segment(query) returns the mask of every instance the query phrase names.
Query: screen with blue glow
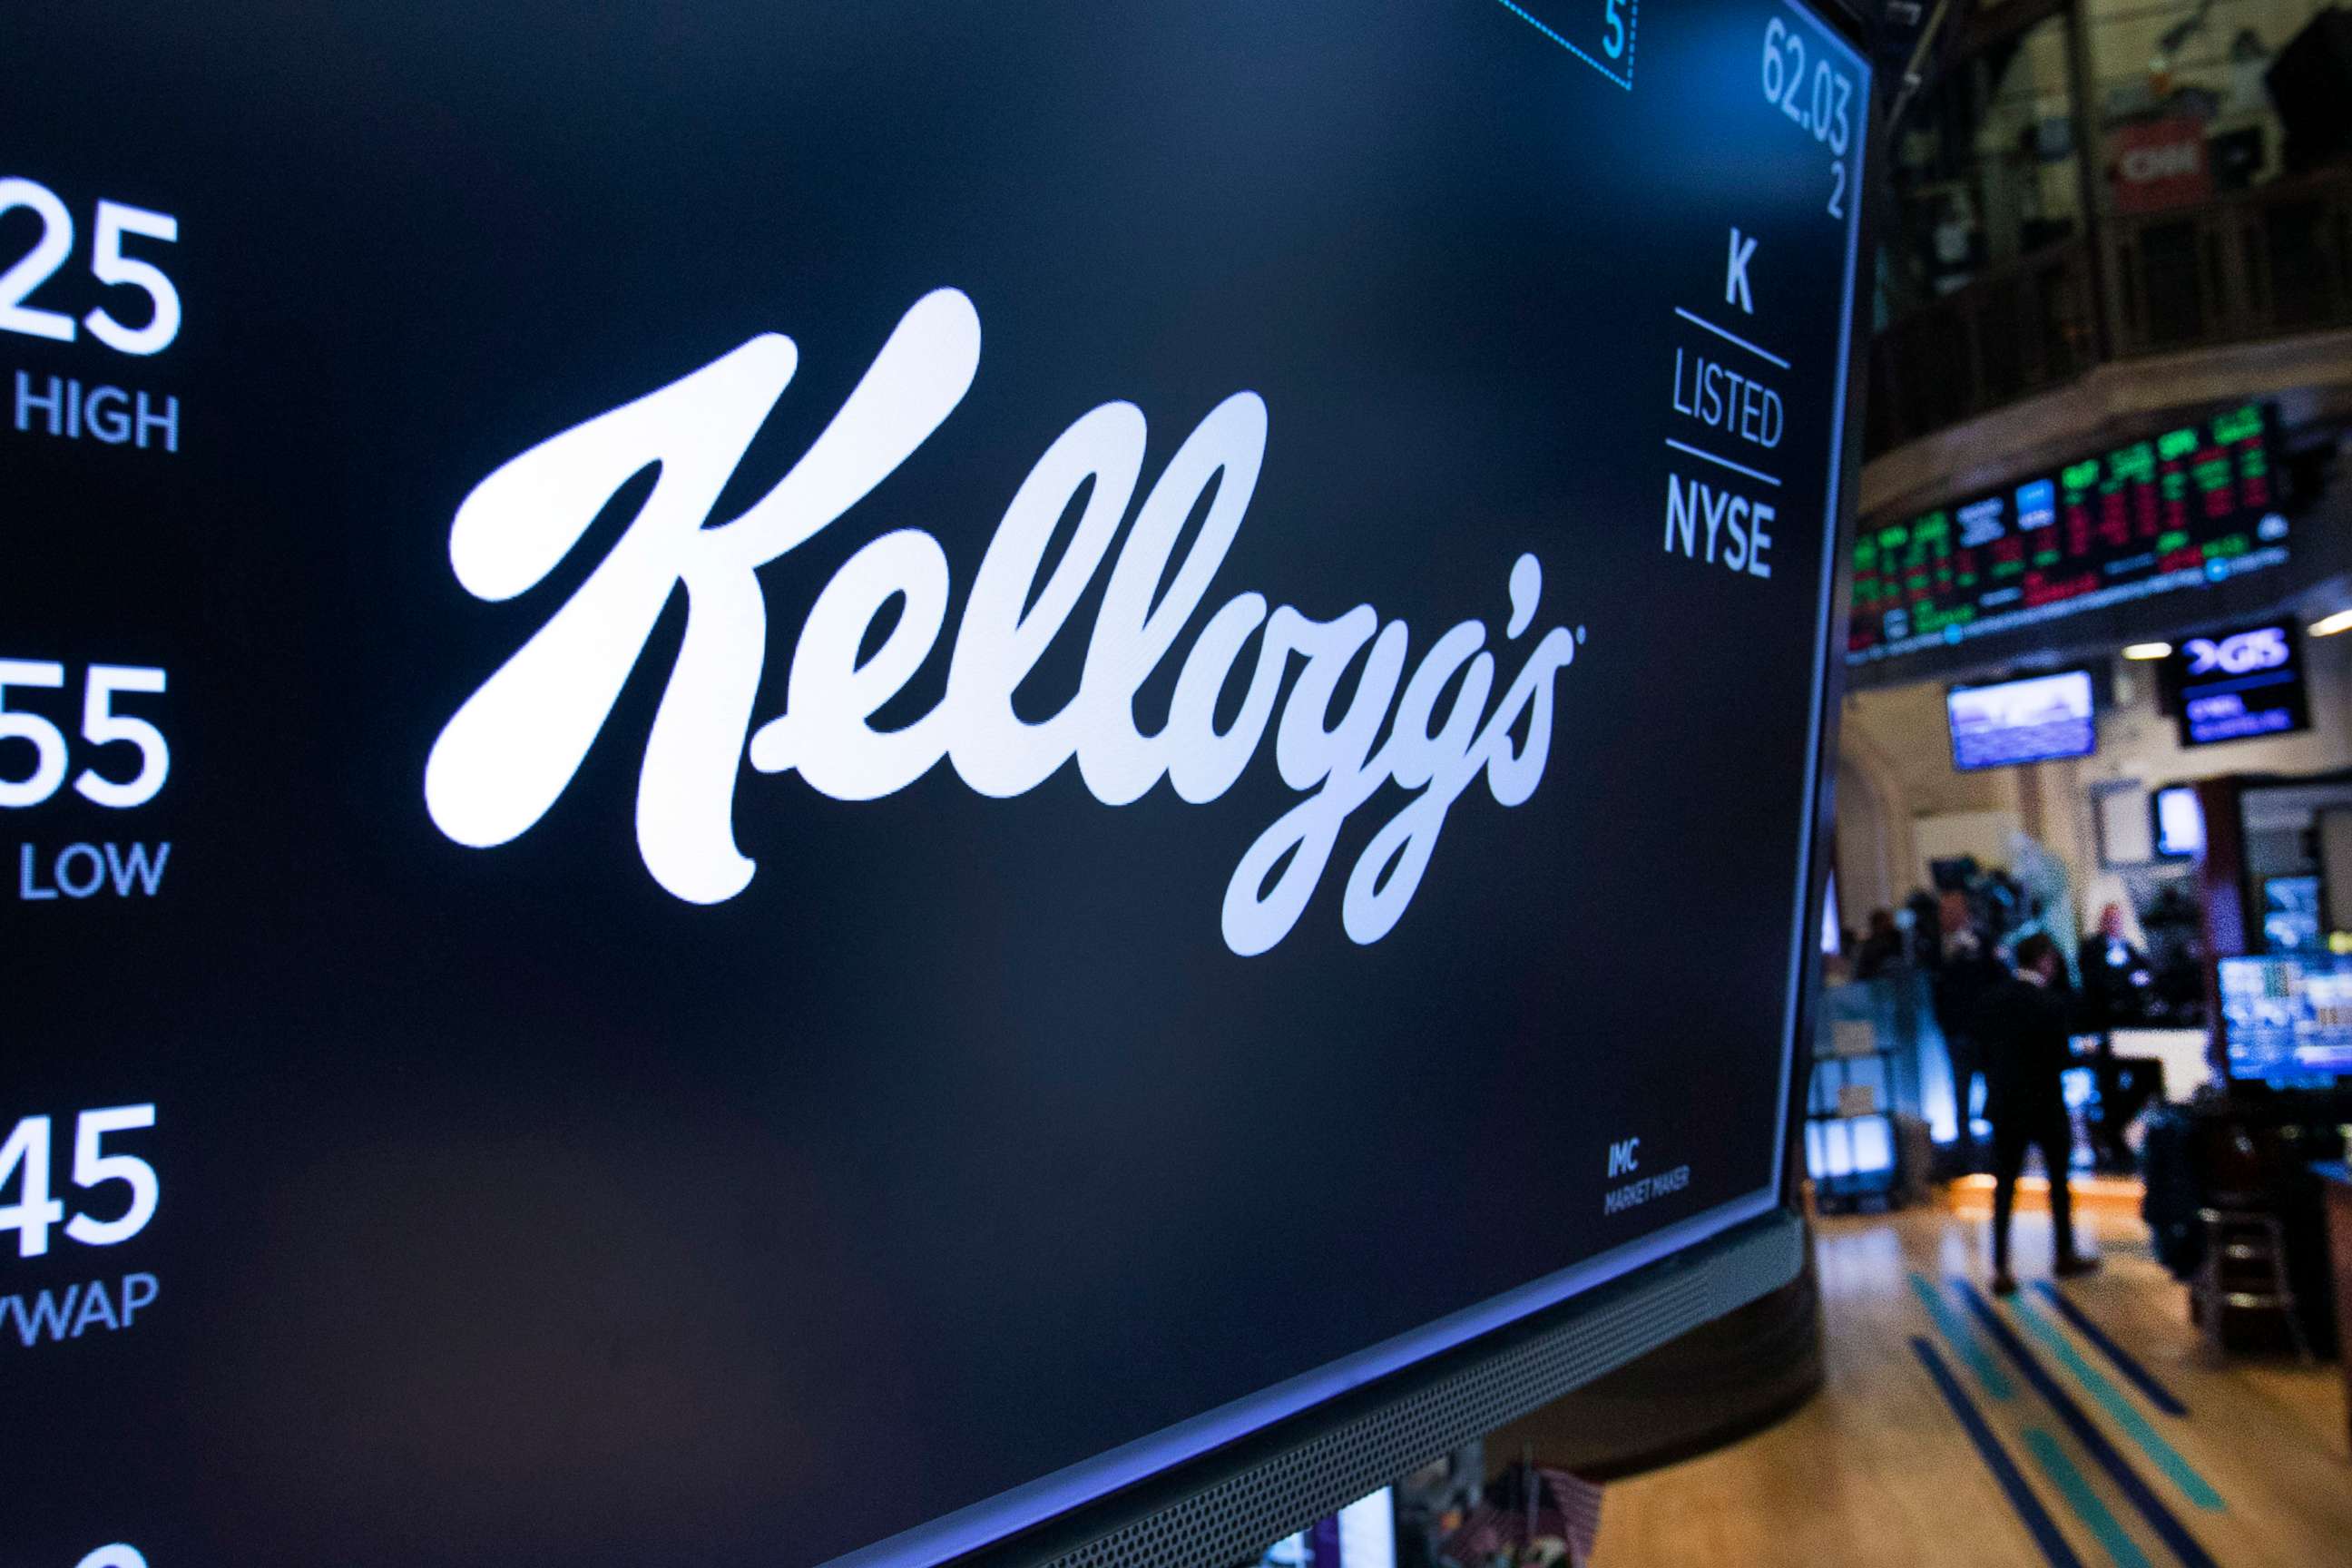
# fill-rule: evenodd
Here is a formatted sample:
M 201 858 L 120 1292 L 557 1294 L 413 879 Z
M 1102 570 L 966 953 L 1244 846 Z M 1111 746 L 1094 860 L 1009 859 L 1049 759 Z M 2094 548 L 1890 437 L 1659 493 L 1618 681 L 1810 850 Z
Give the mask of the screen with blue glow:
M 1955 767 L 1969 771 L 2090 754 L 2096 743 L 2093 680 L 2087 671 L 2073 670 L 1982 686 L 1956 686 L 1948 692 L 1948 715 Z
M 196 7 L 37 6 L 12 16 L 0 199 L 0 430 L 11 521 L 0 605 L 0 805 L 9 833 L 5 1072 L 0 1074 L 0 1558 L 32 1568 L 932 1563 L 971 1553 L 1779 1208 L 1800 978 L 1819 957 L 1813 844 L 1870 75 L 1859 53 L 1786 0 L 1111 5 L 220 3 Z M 1625 912 L 1684 921 L 1747 911 L 1702 952 Z
M 2166 674 L 2182 746 L 2188 748 L 2297 732 L 2310 728 L 2308 701 L 2295 625 L 2285 619 L 2182 638 L 2167 662 Z
M 2204 826 L 2202 810 L 2194 784 L 2176 784 L 2158 789 L 2151 797 L 2157 854 L 2162 858 L 2189 858 L 2201 853 L 2204 844 Z
M 2352 1075 L 2352 956 L 2318 953 L 2295 956 L 2224 957 L 2218 962 L 2219 988 L 2230 1071 L 2232 1077 L 2264 1080 L 2284 1087 L 2330 1087 L 2337 1077 Z

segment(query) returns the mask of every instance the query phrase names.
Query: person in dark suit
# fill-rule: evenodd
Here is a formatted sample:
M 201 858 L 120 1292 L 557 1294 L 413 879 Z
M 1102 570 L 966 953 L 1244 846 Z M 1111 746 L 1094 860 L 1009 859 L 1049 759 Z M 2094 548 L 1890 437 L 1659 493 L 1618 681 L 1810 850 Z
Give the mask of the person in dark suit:
M 1867 931 L 1854 950 L 1853 974 L 1857 980 L 1867 980 L 1894 971 L 1901 963 L 1905 944 L 1904 934 L 1897 926 L 1891 910 L 1882 908 L 1873 910 L 1869 918 Z
M 1935 940 L 1927 948 L 1933 1012 L 1947 1047 L 1957 1104 L 1958 1144 L 1964 1169 L 1980 1168 L 1972 1112 L 1975 1081 L 1983 1068 L 1979 1015 L 1983 999 L 2006 977 L 1990 943 L 1976 921 L 1966 894 L 1947 890 L 1936 903 Z
M 2077 955 L 2089 1023 L 2101 1029 L 2132 1022 L 2143 1015 L 2152 977 L 2148 958 L 2128 942 L 2125 912 L 2121 904 L 2111 902 L 2103 908 L 2098 931 L 2083 939 Z
M 2073 1003 L 2063 984 L 2061 955 L 2049 936 L 2036 931 L 2017 943 L 2014 974 L 1990 988 L 1979 1007 L 1979 1037 L 1987 1083 L 1987 1119 L 1992 1125 L 1994 1193 L 1992 1288 L 1996 1294 L 2013 1294 L 2017 1285 L 2010 1268 L 2010 1237 L 2016 1185 L 2029 1148 L 2039 1148 L 2049 1180 L 2049 1197 L 2055 1243 L 2054 1274 L 2062 1279 L 2092 1271 L 2098 1264 L 2075 1251 L 2073 1234 L 2069 1177 L 2073 1136 L 2063 1089 L 2063 1074 L 2069 1062 Z

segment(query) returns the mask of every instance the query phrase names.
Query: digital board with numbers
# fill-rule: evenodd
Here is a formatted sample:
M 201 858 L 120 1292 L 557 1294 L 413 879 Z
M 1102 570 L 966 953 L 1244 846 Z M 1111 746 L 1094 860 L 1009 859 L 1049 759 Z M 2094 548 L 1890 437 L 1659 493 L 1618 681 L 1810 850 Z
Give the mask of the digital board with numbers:
M 0 1019 L 0 1555 L 8 1568 L 426 1568 L 940 1563 L 1096 1503 L 1788 1206 L 1783 1134 L 1808 938 L 1869 68 L 1815 12 L 1780 0 L 957 5 L 218 2 L 9 7 L 0 110 L 0 827 L 6 928 Z M 1747 910 L 1699 962 L 1625 910 Z
M 1853 605 L 1845 658 L 1853 665 L 1885 658 L 2175 590 L 2199 587 L 2287 562 L 2289 523 L 2281 512 L 2273 412 L 2266 405 L 2246 405 L 1911 520 L 1864 531 L 1852 547 Z

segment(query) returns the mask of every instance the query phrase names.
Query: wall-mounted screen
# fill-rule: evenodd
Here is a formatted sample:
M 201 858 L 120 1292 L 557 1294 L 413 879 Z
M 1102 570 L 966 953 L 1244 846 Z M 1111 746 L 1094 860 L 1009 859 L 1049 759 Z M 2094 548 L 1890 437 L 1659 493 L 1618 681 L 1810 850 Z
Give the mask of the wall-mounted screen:
M 112 1542 L 161 1568 L 930 1564 L 1064 1515 L 1781 1207 L 1791 1036 L 1819 930 L 1809 893 L 1869 74 L 1862 56 L 1786 0 L 1641 9 L 1617 5 L 1243 3 L 217 4 L 11 8 L 0 193 L 0 389 L 9 548 L 0 576 L 0 795 L 10 858 L 0 1105 L 0 1558 L 60 1568 Z M 1753 910 L 1704 964 L 1623 911 Z
M 2310 727 L 2308 701 L 2295 626 L 2290 621 L 2270 621 L 2249 626 L 2183 638 L 2165 665 L 2169 694 L 2176 711 L 2181 745 L 2194 747 L 2300 731 Z
M 2224 957 L 2218 962 L 2219 987 L 2231 1076 L 2298 1086 L 2307 1083 L 2324 1085 L 2352 1072 L 2352 956 Z
M 2087 670 L 2071 670 L 1986 685 L 1952 687 L 1948 693 L 1948 716 L 1954 763 L 1958 770 L 1969 771 L 2090 754 L 2095 750 L 2096 739 L 2093 678 Z
M 2245 405 L 1931 512 L 1864 531 L 1852 547 L 1853 605 L 1845 658 L 1858 665 L 2134 599 L 2210 584 L 2287 561 L 2289 522 L 2276 509 L 2281 497 L 2272 409 L 2266 405 Z
M 2194 784 L 2166 785 L 2151 795 L 2157 855 L 2171 858 L 2190 858 L 2202 852 L 2204 842 L 2203 811 Z

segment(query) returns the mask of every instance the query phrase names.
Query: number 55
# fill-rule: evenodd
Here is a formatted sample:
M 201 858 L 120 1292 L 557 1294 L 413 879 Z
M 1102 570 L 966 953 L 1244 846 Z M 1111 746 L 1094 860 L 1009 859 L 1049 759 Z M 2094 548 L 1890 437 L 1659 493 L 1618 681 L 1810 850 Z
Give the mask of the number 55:
M 148 721 L 114 713 L 110 702 L 117 692 L 161 693 L 166 690 L 166 674 L 160 668 L 92 664 L 87 672 L 82 728 L 84 737 L 97 746 L 120 742 L 136 746 L 142 760 L 139 773 L 128 781 L 115 782 L 87 767 L 75 781 L 75 790 L 96 804 L 119 810 L 144 805 L 161 790 L 169 771 L 169 748 L 163 734 Z
M 1627 40 L 1626 31 L 1622 13 L 1622 0 L 1604 0 L 1604 26 L 1607 33 L 1602 41 L 1603 51 L 1612 59 L 1622 58 Z

